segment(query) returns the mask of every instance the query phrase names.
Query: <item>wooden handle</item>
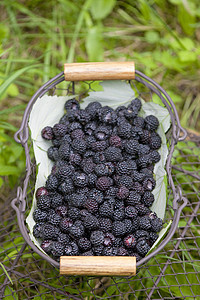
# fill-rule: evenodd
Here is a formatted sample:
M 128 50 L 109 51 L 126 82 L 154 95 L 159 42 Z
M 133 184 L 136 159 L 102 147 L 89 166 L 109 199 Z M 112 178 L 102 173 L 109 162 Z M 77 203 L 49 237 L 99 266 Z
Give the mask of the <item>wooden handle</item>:
M 136 257 L 112 256 L 114 257 L 104 256 L 61 256 L 60 259 L 60 274 L 71 275 L 81 275 L 104 276 L 130 276 L 136 274 Z
M 130 80 L 135 78 L 135 67 L 134 62 L 95 62 L 91 63 L 69 63 L 64 64 L 64 70 L 65 80 L 68 81 L 77 81 L 98 80 L 121 80 L 123 79 Z

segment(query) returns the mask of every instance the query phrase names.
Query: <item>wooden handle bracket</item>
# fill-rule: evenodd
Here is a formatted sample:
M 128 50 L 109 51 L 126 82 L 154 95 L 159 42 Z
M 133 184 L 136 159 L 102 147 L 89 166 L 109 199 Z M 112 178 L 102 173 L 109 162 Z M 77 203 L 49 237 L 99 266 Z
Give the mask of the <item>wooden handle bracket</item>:
M 136 257 L 114 256 L 111 257 L 107 256 L 60 256 L 60 274 L 71 275 L 80 275 L 103 276 L 131 276 L 136 274 Z
M 107 80 L 130 80 L 135 78 L 135 66 L 134 62 L 93 62 L 89 63 L 68 63 L 64 64 L 64 72 L 65 80 L 68 81 L 74 81 Z

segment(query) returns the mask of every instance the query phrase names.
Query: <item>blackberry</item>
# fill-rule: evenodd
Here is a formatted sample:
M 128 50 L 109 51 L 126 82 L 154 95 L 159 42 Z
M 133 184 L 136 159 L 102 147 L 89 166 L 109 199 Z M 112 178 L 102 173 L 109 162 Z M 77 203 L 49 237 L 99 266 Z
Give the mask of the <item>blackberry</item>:
M 48 214 L 47 219 L 48 223 L 49 223 L 55 226 L 58 226 L 61 220 L 62 219 L 60 215 L 59 215 L 54 212 L 52 212 Z
M 106 191 L 105 196 L 106 197 L 116 197 L 118 190 L 118 188 L 113 186 L 112 186 Z
M 125 202 L 126 202 L 127 205 L 135 206 L 135 205 L 139 204 L 141 200 L 141 196 L 137 193 L 134 191 L 130 191 L 129 195 Z
M 125 186 L 121 185 L 123 186 L 120 186 L 119 191 L 118 189 L 117 195 L 116 195 L 118 199 L 124 200 L 125 199 L 129 196 L 129 189 Z
M 52 253 L 51 252 L 53 241 L 49 240 L 44 240 L 40 245 L 41 248 L 48 254 Z
M 151 135 L 149 131 L 144 129 L 142 134 L 140 136 L 140 143 L 145 144 L 149 144 L 150 140 L 150 137 Z
M 142 185 L 143 184 L 141 184 L 138 182 L 133 182 L 132 189 L 137 193 L 141 195 L 145 194 L 144 193 L 144 189 Z
M 33 234 L 35 238 L 41 238 L 41 234 L 42 226 L 45 224 L 41 222 L 40 223 L 36 223 L 33 227 Z
M 85 252 L 84 252 L 80 255 L 85 256 L 93 256 L 94 255 L 92 250 L 90 250 Z
M 97 246 L 103 244 L 104 240 L 104 234 L 103 232 L 98 230 L 99 231 L 94 231 L 92 232 L 90 237 L 90 241 L 93 246 Z
M 63 196 L 61 194 L 54 192 L 56 193 L 52 193 L 50 194 L 51 200 L 51 206 L 52 208 L 56 208 L 62 205 L 63 203 Z
M 113 147 L 108 147 L 105 151 L 105 156 L 107 161 L 114 162 L 121 161 L 122 157 L 121 150 L 119 148 Z
M 62 181 L 63 180 L 67 179 L 67 178 L 71 177 L 74 171 L 74 167 L 70 166 L 66 164 L 62 164 L 64 165 L 59 166 L 59 169 L 57 165 L 56 167 L 57 169 L 56 171 L 56 175 L 58 179 Z
M 162 219 L 158 218 L 151 220 L 151 228 L 153 232 L 160 232 L 161 228 L 162 230 L 163 224 Z
M 102 254 L 104 256 L 116 256 L 118 251 L 118 249 L 113 247 L 104 247 Z
M 155 182 L 154 178 L 150 177 L 146 177 L 143 181 L 142 185 L 143 185 L 145 191 L 149 191 L 150 192 L 154 189 L 156 185 L 156 180 Z
M 42 210 L 48 210 L 50 208 L 51 204 L 51 197 L 50 199 L 49 195 L 44 195 L 40 196 L 37 200 L 37 207 Z
M 119 237 L 124 235 L 126 232 L 126 226 L 124 222 L 120 221 L 114 221 L 113 224 L 112 229 L 112 233 L 113 231 L 114 236 L 118 237 L 119 235 Z
M 95 189 L 90 190 L 88 197 L 97 201 L 98 204 L 100 204 L 104 201 L 104 197 L 103 192 L 100 191 L 94 188 Z
M 115 238 L 114 243 L 113 241 L 113 246 L 118 248 L 122 246 L 123 244 L 123 242 L 121 238 L 119 237 L 120 238 Z
M 62 124 L 69 124 L 68 118 L 67 114 L 65 114 L 60 118 L 59 123 Z
M 93 151 L 104 151 L 105 150 L 107 146 L 107 142 L 105 141 L 97 141 L 93 143 L 91 147 Z
M 158 128 L 159 124 L 159 123 L 158 119 L 154 116 L 152 115 L 148 115 L 150 116 L 145 117 L 145 128 L 150 131 L 154 131 Z
M 151 229 L 152 227 L 150 220 L 151 219 L 147 216 L 141 216 L 139 220 L 139 225 L 140 229 L 144 230 L 148 230 L 147 231 Z
M 139 228 L 139 217 L 135 217 L 137 218 L 132 219 L 132 231 L 137 231 Z
M 78 111 L 78 113 L 77 118 L 79 122 L 83 125 L 84 125 L 91 121 L 91 117 L 87 112 L 87 111 L 81 109 L 81 110 Z
M 125 225 L 125 234 L 128 234 L 133 232 L 133 225 L 131 220 L 129 219 L 124 219 L 124 221 L 123 221 Z
M 129 120 L 130 120 L 136 117 L 138 112 L 138 110 L 133 107 L 131 106 L 133 105 L 129 105 L 128 107 L 124 112 L 124 116 Z
M 75 172 L 74 176 L 73 177 L 73 181 L 75 186 L 79 187 L 83 187 L 87 186 L 88 180 L 88 178 L 86 174 L 84 173 Z
M 99 120 L 107 124 L 115 124 L 117 119 L 117 116 L 114 110 L 111 108 L 107 106 L 105 106 L 98 110 L 98 112 Z
M 153 203 L 155 199 L 154 200 L 154 196 L 151 192 L 147 191 L 146 191 L 142 197 L 142 200 L 141 201 L 145 206 L 150 207 Z
M 123 138 L 130 138 L 131 136 L 131 131 L 132 127 L 128 122 L 125 122 L 121 123 L 118 127 L 118 135 Z
M 137 140 L 131 139 L 126 143 L 125 147 L 125 151 L 129 154 L 133 155 L 137 154 L 139 148 L 139 144 Z
M 96 153 L 91 150 L 87 150 L 83 155 L 84 158 L 93 158 L 93 157 L 95 154 Z
M 103 204 L 100 205 L 99 209 L 99 213 L 101 217 L 110 218 L 112 218 L 113 214 L 113 205 L 108 202 L 109 201 L 104 201 Z
M 141 255 L 143 257 L 149 252 L 150 248 L 150 247 L 147 242 L 146 240 L 140 240 L 136 245 L 136 249 L 139 255 Z
M 52 127 L 48 126 L 47 126 L 43 128 L 41 132 L 42 137 L 46 140 L 52 140 L 54 137 L 53 131 Z
M 41 238 L 44 240 L 48 239 L 55 240 L 56 240 L 60 232 L 58 227 L 54 226 L 50 224 L 44 224 L 43 228 L 42 226 L 41 234 Z
M 86 146 L 86 141 L 82 139 L 74 139 L 72 142 L 72 147 L 77 153 L 82 154 L 86 151 L 87 145 Z
M 97 113 L 102 107 L 102 105 L 98 102 L 92 102 L 90 103 L 89 103 L 87 107 L 85 109 L 89 115 L 92 116 L 90 117 L 94 119 L 97 115 Z
M 70 241 L 70 237 L 68 235 L 64 233 L 60 233 L 57 238 L 57 241 L 65 245 L 69 243 Z
M 60 146 L 58 151 L 60 159 L 67 160 L 70 158 L 70 147 L 68 143 L 66 142 L 62 144 L 60 145 L 62 146 Z
M 145 176 L 145 174 L 141 172 L 135 171 L 132 172 L 132 177 L 133 181 L 140 182 L 142 182 L 144 180 Z
M 121 139 L 119 136 L 115 135 L 114 135 L 109 138 L 109 142 L 110 146 L 119 147 L 121 147 L 122 144 Z
M 94 213 L 98 211 L 98 204 L 96 200 L 88 198 L 85 202 L 84 206 L 90 213 Z
M 64 250 L 65 246 L 61 243 L 56 241 L 57 242 L 53 242 L 51 246 L 51 252 L 53 256 L 58 257 L 62 256 L 64 254 Z
M 102 125 L 98 127 L 97 128 L 94 133 L 95 136 L 97 140 L 106 140 L 110 134 L 110 128 L 107 126 L 102 126 Z
M 106 159 L 104 153 L 100 152 L 99 152 L 95 153 L 95 154 L 93 158 L 94 163 L 96 163 L 97 164 L 106 162 Z
M 43 186 L 41 187 L 36 190 L 36 194 L 35 194 L 37 201 L 39 198 L 39 197 L 43 196 L 48 195 L 48 193 L 47 189 Z
M 65 217 L 66 216 L 68 211 L 67 207 L 63 205 L 64 206 L 60 206 L 56 207 L 55 212 L 62 217 Z
M 92 248 L 95 255 L 97 256 L 101 256 L 104 249 L 104 247 L 101 243 L 101 245 L 95 246 Z
M 114 209 L 124 209 L 125 208 L 124 203 L 124 201 L 114 199 Z
M 131 219 L 136 217 L 138 212 L 137 211 L 133 206 L 127 206 L 125 209 L 125 218 L 131 218 Z
M 82 125 L 78 122 L 71 122 L 73 123 L 69 124 L 69 132 L 73 132 L 73 131 L 78 129 L 82 129 Z
M 130 175 L 131 171 L 131 169 L 128 161 L 123 161 L 118 163 L 117 164 L 116 169 L 116 173 L 120 175 Z
M 95 122 L 91 122 L 87 124 L 86 124 L 84 128 L 85 133 L 89 135 L 89 136 L 93 135 L 95 130 L 96 130 L 97 126 L 97 123 Z
M 72 122 L 76 121 L 78 118 L 78 110 L 68 110 L 67 112 L 67 116 L 69 121 Z
M 63 182 L 59 185 L 58 190 L 61 194 L 65 195 L 66 194 L 70 194 L 74 191 L 74 187 L 72 179 L 68 178 L 66 178 L 64 182 Z
M 97 176 L 99 177 L 108 175 L 108 168 L 107 168 L 105 163 L 100 163 L 102 164 L 98 164 L 96 165 L 94 170 Z
M 80 109 L 80 105 L 78 101 L 74 98 L 75 99 L 71 99 L 67 101 L 66 102 L 64 106 L 65 109 L 68 110 L 78 110 Z
M 82 251 L 84 252 L 90 250 L 91 248 L 91 244 L 89 240 L 87 238 L 83 237 L 79 239 L 78 242 L 78 246 L 81 250 Z
M 75 242 L 70 242 L 72 243 L 68 243 L 65 247 L 64 252 L 66 256 L 75 256 L 79 255 L 79 251 L 78 246 Z
M 162 143 L 161 137 L 155 132 L 154 131 L 151 135 L 150 142 L 149 144 L 151 149 L 156 150 L 160 148 Z
M 144 118 L 138 116 L 134 118 L 132 124 L 133 122 L 133 125 L 137 127 L 144 128 L 145 123 Z
M 70 202 L 69 200 L 70 205 L 75 207 L 80 208 L 84 206 L 87 198 L 86 195 L 78 193 L 75 193 L 71 195 Z
M 150 232 L 149 235 L 149 241 L 151 246 L 155 243 L 159 236 L 158 234 L 154 232 Z
M 146 238 L 147 240 L 149 237 L 150 233 L 148 231 L 144 230 L 138 230 L 135 232 L 135 236 L 137 240 Z
M 39 222 L 45 222 L 47 218 L 47 212 L 45 211 L 43 211 L 38 208 L 34 210 L 33 214 L 33 218 L 36 223 Z
M 150 154 L 151 159 L 153 163 L 158 163 L 156 162 L 160 161 L 161 157 L 159 153 L 157 152 L 159 151 L 153 150 Z
M 71 144 L 72 140 L 70 136 L 70 134 L 65 134 L 62 138 L 62 139 L 58 141 L 60 141 L 60 145 L 59 146 L 64 143 L 68 143 Z
M 81 162 L 82 158 L 81 157 L 78 153 L 72 153 L 74 152 L 70 153 L 69 158 L 69 163 L 75 166 L 79 166 Z
M 83 223 L 85 228 L 91 231 L 99 228 L 99 222 L 97 218 L 95 217 L 96 216 L 90 215 L 89 214 L 85 216 Z
M 118 183 L 120 186 L 124 186 L 128 188 L 130 188 L 132 186 L 133 182 L 132 178 L 131 177 L 126 175 L 121 175 L 123 176 L 120 176 Z
M 62 232 L 67 233 L 68 233 L 69 228 L 73 225 L 73 221 L 69 218 L 63 218 L 60 223 L 59 226 Z
M 112 223 L 111 219 L 107 218 L 100 218 L 99 221 L 99 229 L 104 232 L 111 231 L 112 229 Z
M 50 160 L 55 161 L 59 159 L 59 152 L 57 147 L 52 146 L 50 147 L 49 147 L 47 151 L 47 155 Z
M 97 190 L 98 189 L 102 191 L 106 191 L 113 183 L 113 181 L 110 177 L 102 176 L 103 177 L 99 177 L 96 183 Z
M 142 105 L 141 100 L 139 98 L 135 98 L 135 99 L 131 101 L 131 105 L 132 107 L 137 109 L 139 111 L 141 109 Z
M 113 219 L 118 221 L 122 221 L 123 220 L 125 215 L 124 210 L 125 209 L 116 209 L 113 213 Z
M 144 155 L 138 158 L 139 159 L 135 162 L 137 162 L 137 166 L 140 168 L 145 168 L 150 164 L 152 163 L 151 156 L 149 154 L 145 154 L 147 155 Z
M 67 132 L 68 128 L 67 129 L 67 125 L 63 124 L 55 124 L 53 127 L 53 133 L 56 138 L 60 138 L 64 136 Z
M 104 239 L 103 245 L 105 245 L 103 246 L 109 247 L 113 245 L 115 238 L 112 233 L 108 232 L 106 234 L 105 232 Z
M 137 165 L 135 161 L 130 159 L 128 159 L 127 162 L 129 167 L 131 171 L 131 172 L 135 170 L 137 170 Z
M 140 144 L 139 143 L 138 154 L 139 157 L 144 155 L 149 154 L 150 150 L 150 147 L 148 145 Z
M 85 158 L 87 159 L 83 159 L 81 163 L 81 167 L 82 167 L 84 173 L 89 174 L 93 172 L 95 167 L 95 165 L 92 160 L 91 158 Z
M 140 216 L 148 214 L 150 210 L 145 206 L 143 205 L 145 204 L 139 204 L 134 207 L 137 209 L 138 213 L 139 216 L 140 214 Z
M 74 139 L 84 139 L 85 135 L 83 131 L 81 130 L 83 129 L 77 129 L 71 132 L 71 138 Z
M 82 237 L 84 235 L 85 231 L 83 226 L 78 226 L 72 225 L 68 230 L 68 234 L 73 238 L 77 240 L 78 239 Z
M 128 248 L 134 248 L 136 244 L 136 239 L 134 235 L 133 234 L 129 234 L 131 235 L 126 236 L 123 241 L 125 247 Z
M 76 207 L 70 207 L 68 211 L 68 216 L 74 221 L 78 219 L 79 219 L 80 215 L 80 209 L 79 209 Z
M 93 173 L 89 173 L 91 174 L 88 174 L 88 186 L 90 187 L 94 187 L 97 180 L 97 176 Z
M 117 255 L 120 256 L 127 256 L 128 254 L 127 250 L 123 247 L 119 247 L 118 250 Z
M 143 173 L 149 177 L 153 177 L 152 171 L 147 168 L 143 168 L 139 171 L 142 173 Z
M 85 140 L 86 142 L 87 147 L 88 149 L 92 149 L 93 144 L 97 141 L 96 140 L 93 136 L 86 136 Z

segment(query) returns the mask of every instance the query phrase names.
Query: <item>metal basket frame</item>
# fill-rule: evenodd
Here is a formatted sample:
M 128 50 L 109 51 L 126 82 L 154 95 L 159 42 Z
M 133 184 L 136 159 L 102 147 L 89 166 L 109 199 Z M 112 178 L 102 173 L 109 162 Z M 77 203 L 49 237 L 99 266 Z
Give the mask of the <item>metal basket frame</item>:
M 172 177 L 171 170 L 171 161 L 174 148 L 178 141 L 182 141 L 186 138 L 187 134 L 186 130 L 181 127 L 180 122 L 176 108 L 171 98 L 163 88 L 153 80 L 139 71 L 135 70 L 136 75 L 134 80 L 146 86 L 149 90 L 157 95 L 168 110 L 171 118 L 172 129 L 171 142 L 170 148 L 166 163 L 166 169 L 169 186 L 172 190 L 173 196 L 173 207 L 174 215 L 170 230 L 166 236 L 162 241 L 157 248 L 148 255 L 141 259 L 137 264 L 138 267 L 145 263 L 161 251 L 170 240 L 174 234 L 177 227 L 182 209 L 187 205 L 187 199 L 182 196 L 181 190 L 178 186 L 176 190 Z M 18 186 L 16 198 L 12 200 L 11 206 L 16 211 L 18 224 L 22 235 L 25 240 L 30 247 L 44 259 L 59 269 L 59 263 L 54 260 L 42 252 L 32 241 L 28 233 L 28 229 L 25 224 L 26 199 L 29 180 L 32 173 L 32 165 L 28 145 L 29 133 L 28 122 L 30 113 L 33 106 L 37 99 L 41 97 L 50 90 L 56 87 L 60 83 L 65 80 L 63 71 L 61 73 L 51 79 L 41 87 L 39 89 L 33 96 L 29 102 L 25 110 L 20 128 L 14 136 L 15 140 L 23 146 L 25 150 L 26 160 L 26 175 L 24 181 L 23 188 Z

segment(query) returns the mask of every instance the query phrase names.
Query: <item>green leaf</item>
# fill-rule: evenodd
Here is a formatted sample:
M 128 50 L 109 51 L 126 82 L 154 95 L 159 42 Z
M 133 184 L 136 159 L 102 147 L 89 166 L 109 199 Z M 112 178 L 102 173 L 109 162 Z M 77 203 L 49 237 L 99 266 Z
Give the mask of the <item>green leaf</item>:
M 94 26 L 90 28 L 89 27 L 88 33 L 86 39 L 86 48 L 88 56 L 90 61 L 102 61 L 103 59 L 103 55 L 104 51 L 103 46 L 103 41 L 101 27 L 99 26 Z
M 192 35 L 194 33 L 195 29 L 190 25 L 195 24 L 195 16 L 192 15 L 190 10 L 186 10 L 185 6 L 182 4 L 181 3 L 178 7 L 178 19 L 183 30 L 187 35 Z M 187 3 L 189 3 L 188 1 Z
M 181 62 L 193 62 L 197 60 L 197 53 L 189 51 L 187 51 L 181 50 L 183 51 L 179 51 L 178 54 L 179 57 Z
M 19 174 L 19 169 L 16 167 L 15 166 L 3 165 L 0 164 L 0 176 L 4 176 L 13 175 Z
M 160 38 L 159 34 L 155 31 L 147 31 L 145 34 L 145 38 L 147 42 L 152 43 L 152 44 L 157 42 L 161 39 Z
M 0 98 L 2 94 L 5 92 L 15 79 L 19 77 L 19 76 L 25 72 L 30 70 L 31 69 L 36 68 L 42 65 L 38 64 L 37 65 L 33 65 L 22 68 L 15 72 L 10 76 L 8 77 L 10 78 L 6 79 L 0 87 Z
M 13 83 L 8 87 L 7 92 L 9 96 L 16 97 L 19 93 L 18 87 Z
M 6 300 L 18 300 L 18 296 L 17 294 L 14 290 L 14 289 L 9 286 L 6 286 L 4 294 Z
M 99 19 L 103 19 L 111 13 L 116 3 L 116 0 L 93 0 L 90 10 L 91 10 L 91 13 L 94 19 L 99 20 Z
M 81 103 L 81 108 L 85 108 L 90 102 L 97 101 L 101 103 L 103 105 L 108 105 L 114 109 L 121 105 L 125 105 L 129 103 L 131 100 L 135 98 L 135 94 L 130 85 L 125 82 L 117 80 L 110 80 L 106 81 L 100 82 L 100 84 L 103 88 L 103 91 L 94 92 L 90 92 L 88 97 L 85 98 L 83 103 Z

